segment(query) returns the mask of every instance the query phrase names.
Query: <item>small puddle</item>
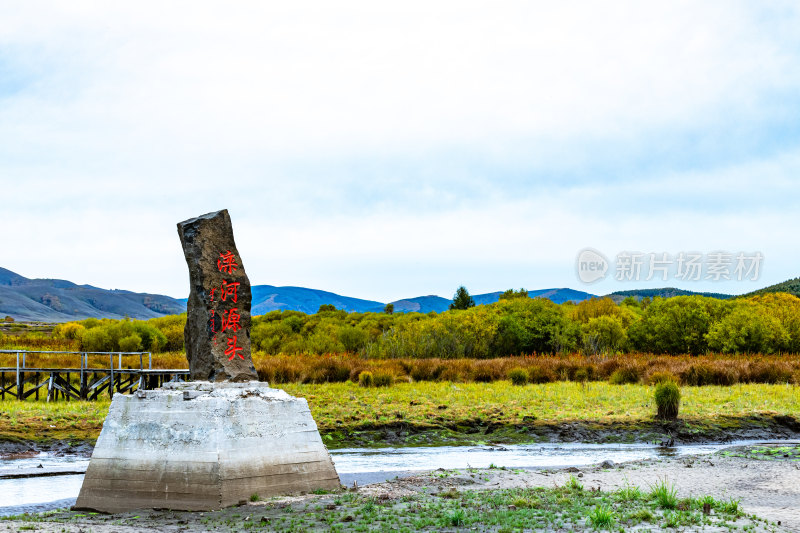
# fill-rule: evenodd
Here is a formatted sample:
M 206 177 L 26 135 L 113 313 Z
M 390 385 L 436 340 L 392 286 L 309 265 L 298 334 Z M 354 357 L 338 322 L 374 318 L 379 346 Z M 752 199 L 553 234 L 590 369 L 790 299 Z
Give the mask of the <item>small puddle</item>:
M 709 454 L 730 446 L 784 441 L 741 441 L 722 444 L 679 445 L 668 449 L 646 444 L 604 444 L 552 443 L 498 446 L 462 446 L 387 448 L 355 448 L 331 450 L 331 455 L 343 484 L 352 485 L 354 481 L 361 485 L 378 482 L 424 470 L 498 467 L 532 469 L 573 467 L 583 467 L 609 460 L 615 463 L 663 457 Z M 58 456 L 42 453 L 34 456 L 14 459 L 0 459 L 0 493 L 2 497 L 1 516 L 69 507 L 75 503 L 84 476 L 73 472 L 84 472 L 90 460 L 86 457 L 71 455 Z M 9 477 L 31 475 L 35 477 Z

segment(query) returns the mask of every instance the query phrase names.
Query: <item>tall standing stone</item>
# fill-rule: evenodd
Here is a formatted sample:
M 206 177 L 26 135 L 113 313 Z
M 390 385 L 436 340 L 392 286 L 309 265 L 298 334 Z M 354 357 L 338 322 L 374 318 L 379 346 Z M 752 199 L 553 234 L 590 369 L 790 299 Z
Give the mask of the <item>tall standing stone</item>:
M 178 229 L 190 272 L 191 286 L 185 335 L 192 383 L 167 383 L 157 390 L 137 390 L 133 395 L 115 394 L 85 475 L 75 507 L 112 513 L 148 508 L 191 510 L 210 510 L 238 504 L 256 495 L 262 497 L 318 490 L 331 490 L 340 486 L 339 478 L 305 399 L 293 397 L 257 380 L 250 353 L 250 286 L 234 242 L 229 214 L 224 210 L 178 223 Z
M 249 281 L 234 241 L 232 226 L 227 210 L 221 210 L 178 223 L 178 231 L 190 274 L 190 292 L 187 308 L 187 320 L 184 335 L 191 380 L 226 381 L 238 382 L 256 380 L 258 377 L 252 362 L 250 336 L 252 295 Z

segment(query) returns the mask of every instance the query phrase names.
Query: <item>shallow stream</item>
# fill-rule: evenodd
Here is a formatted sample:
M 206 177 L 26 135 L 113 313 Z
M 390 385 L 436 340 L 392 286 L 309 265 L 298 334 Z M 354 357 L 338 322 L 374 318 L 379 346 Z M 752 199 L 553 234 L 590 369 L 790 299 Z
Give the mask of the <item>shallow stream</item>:
M 399 476 L 409 475 L 416 471 L 443 469 L 500 467 L 530 469 L 581 467 L 598 464 L 604 461 L 620 462 L 676 456 L 709 454 L 729 446 L 751 444 L 764 441 L 742 441 L 723 444 L 680 445 L 669 449 L 647 444 L 602 444 L 556 443 L 522 445 L 488 446 L 377 448 L 357 448 L 330 450 L 342 483 L 349 486 L 356 482 L 360 485 L 384 481 Z M 0 516 L 48 510 L 73 505 L 80 489 L 85 470 L 90 460 L 82 456 L 59 456 L 43 453 L 32 457 L 15 459 L 0 459 Z

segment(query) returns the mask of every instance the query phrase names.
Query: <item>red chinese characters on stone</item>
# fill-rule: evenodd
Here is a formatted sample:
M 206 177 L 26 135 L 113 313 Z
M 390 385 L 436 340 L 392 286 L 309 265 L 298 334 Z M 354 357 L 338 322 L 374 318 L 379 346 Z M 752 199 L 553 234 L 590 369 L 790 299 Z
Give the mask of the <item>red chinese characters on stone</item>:
M 218 270 L 221 272 L 224 272 L 228 274 L 232 274 L 238 267 L 238 265 L 235 261 L 234 255 L 228 249 L 226 252 L 218 254 L 221 255 L 217 261 Z
M 229 360 L 233 360 L 235 356 L 239 356 L 243 361 L 244 359 L 243 355 L 239 352 L 243 351 L 243 347 L 237 346 L 237 337 L 236 336 L 227 339 L 227 348 L 224 353 L 224 355 L 229 356 Z
M 224 355 L 228 357 L 229 362 L 237 356 L 242 360 L 246 360 L 243 355 L 244 347 L 238 345 L 238 339 L 235 335 L 238 330 L 242 329 L 240 311 L 237 307 L 232 309 L 222 310 L 218 313 L 211 309 L 211 327 L 216 344 L 216 333 L 233 332 L 234 336 L 226 338 L 227 347 L 224 351 Z M 239 282 L 233 282 L 223 279 L 219 287 L 211 288 L 210 301 L 238 303 L 238 294 Z M 232 274 L 239 267 L 232 252 L 228 250 L 219 254 L 217 265 L 219 272 L 226 274 Z M 216 325 L 220 324 L 218 331 Z
M 240 317 L 239 310 L 234 308 L 229 310 L 222 313 L 222 322 L 221 331 L 224 332 L 230 329 L 235 332 L 241 329 L 240 321 Z
M 228 297 L 230 297 L 232 302 L 237 303 L 238 297 L 238 288 L 240 284 L 239 282 L 230 283 L 225 280 L 223 280 L 220 288 L 212 288 L 210 296 L 211 296 L 211 301 L 213 302 L 215 298 L 215 292 L 219 291 L 220 301 L 227 301 Z

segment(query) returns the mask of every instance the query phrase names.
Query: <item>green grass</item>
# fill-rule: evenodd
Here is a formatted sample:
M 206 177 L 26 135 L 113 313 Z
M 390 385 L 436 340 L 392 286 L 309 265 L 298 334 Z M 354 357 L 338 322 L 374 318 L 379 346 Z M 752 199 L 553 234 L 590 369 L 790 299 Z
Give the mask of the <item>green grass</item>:
M 4 518 L 0 520 L 16 520 L 18 530 L 45 522 L 78 526 L 87 531 L 104 523 L 155 529 L 199 522 L 208 530 L 228 532 L 250 529 L 285 532 L 296 531 L 393 531 L 402 532 L 431 531 L 486 531 L 575 530 L 610 529 L 625 531 L 643 524 L 649 529 L 677 528 L 701 524 L 724 531 L 747 530 L 756 525 L 765 526 L 766 522 L 753 516 L 744 516 L 736 507 L 715 503 L 713 515 L 703 515 L 698 509 L 702 507 L 701 499 L 685 499 L 685 509 L 665 510 L 646 500 L 618 501 L 613 492 L 574 490 L 569 487 L 450 491 L 447 497 L 427 492 L 425 485 L 400 498 L 372 498 L 349 492 L 321 495 L 310 495 L 304 499 L 280 502 L 270 501 L 204 513 L 201 520 L 195 512 L 151 511 L 145 520 L 131 513 L 119 515 L 85 514 L 64 511 Z
M 650 487 L 650 499 L 656 502 L 660 508 L 670 510 L 676 508 L 678 503 L 677 496 L 677 490 L 673 484 L 669 484 L 665 479 L 657 482 Z
M 94 441 L 99 434 L 111 401 L 105 398 L 97 401 L 82 401 L 58 402 L 6 400 L 0 401 L 0 440 L 36 441 L 58 440 L 77 441 Z
M 420 425 L 435 425 L 441 421 L 454 420 L 490 419 L 503 423 L 521 423 L 524 416 L 533 414 L 539 420 L 559 421 L 576 420 L 612 422 L 635 419 L 652 419 L 655 413 L 652 387 L 640 385 L 610 385 L 604 382 L 591 382 L 585 385 L 573 382 L 560 382 L 514 388 L 508 380 L 486 384 L 437 382 L 404 383 L 381 389 L 359 387 L 350 382 L 314 385 L 294 384 L 280 385 L 290 394 L 306 398 L 318 423 L 326 427 L 335 427 L 337 419 L 344 423 L 362 421 L 369 423 L 395 421 L 399 412 L 403 421 Z M 786 414 L 800 413 L 800 390 L 790 385 L 746 384 L 748 385 L 692 387 L 683 391 L 681 418 L 697 419 L 721 416 L 748 416 L 755 412 L 772 412 Z
M 614 512 L 608 505 L 604 504 L 602 505 L 597 505 L 589 514 L 588 518 L 593 527 L 606 529 L 611 527 L 614 523 L 616 518 Z
M 327 445 L 333 447 L 348 444 L 357 432 L 378 428 L 395 427 L 414 432 L 447 429 L 460 434 L 470 433 L 471 442 L 493 439 L 497 440 L 530 439 L 529 435 L 515 432 L 515 428 L 572 422 L 607 425 L 652 423 L 655 414 L 653 387 L 642 385 L 613 385 L 603 382 L 562 382 L 514 387 L 509 380 L 491 383 L 460 383 L 438 382 L 399 383 L 389 387 L 361 387 L 352 382 L 323 384 L 289 384 L 280 386 L 290 394 L 306 398 Z M 729 386 L 685 387 L 681 404 L 681 421 L 700 432 L 709 427 L 735 424 L 737 419 L 748 419 L 758 414 L 780 414 L 796 416 L 800 413 L 800 389 L 790 385 L 748 384 Z M 109 405 L 107 398 L 97 402 L 69 402 L 19 401 L 13 400 L 0 401 L 0 439 L 13 440 L 93 440 L 98 436 Z M 500 429 L 484 437 L 485 428 L 491 425 Z M 480 433 L 472 429 L 481 425 Z M 510 430 L 502 435 L 503 427 Z
M 800 445 L 774 446 L 755 446 L 751 448 L 743 450 L 730 450 L 722 452 L 722 455 L 738 457 L 746 457 L 751 459 L 770 460 L 783 460 L 800 461 Z

